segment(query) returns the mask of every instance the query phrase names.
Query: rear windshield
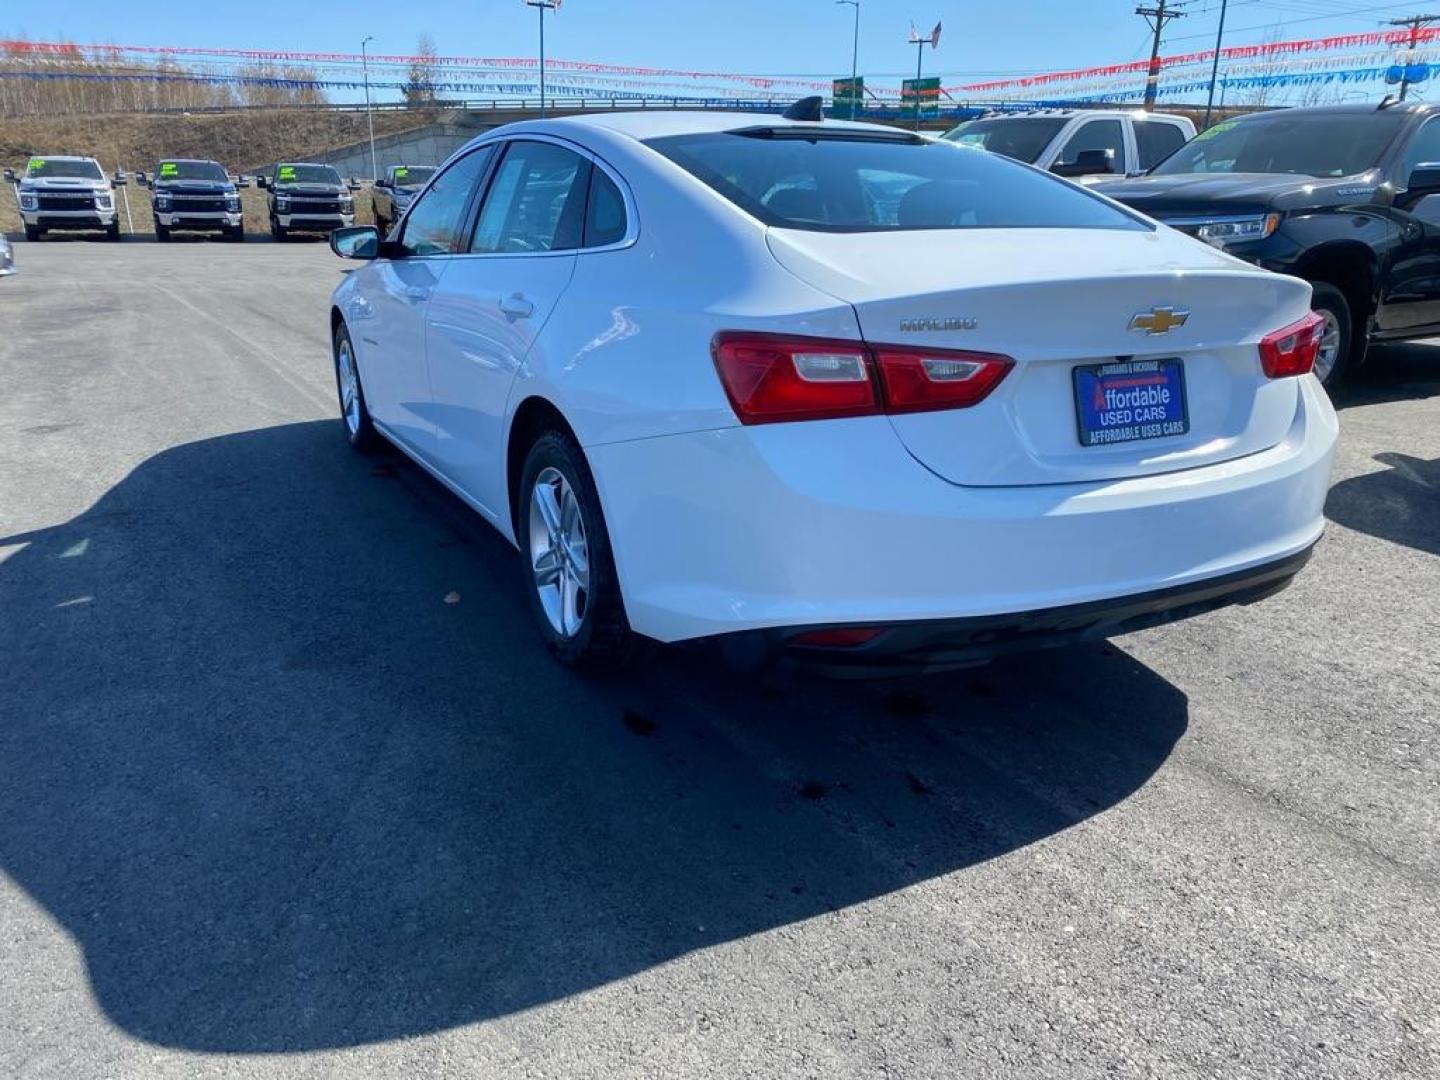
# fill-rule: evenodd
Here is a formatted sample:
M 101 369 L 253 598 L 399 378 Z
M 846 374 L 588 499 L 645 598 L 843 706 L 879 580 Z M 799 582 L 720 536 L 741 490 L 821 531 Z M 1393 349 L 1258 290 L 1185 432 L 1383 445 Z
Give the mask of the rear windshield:
M 438 170 L 434 167 L 410 166 L 397 166 L 394 170 L 393 177 L 394 183 L 399 186 L 416 187 L 423 186 Z
M 1325 178 L 1352 176 L 1373 169 L 1405 121 L 1403 113 L 1308 113 L 1280 110 L 1272 113 L 1219 123 L 1203 131 L 1152 171 L 1157 175 L 1200 173 L 1249 173 L 1294 174 Z
M 1077 228 L 1145 231 L 1151 226 L 1072 185 L 999 157 L 941 141 L 811 136 L 758 137 L 753 134 L 722 132 L 663 137 L 646 143 L 753 216 L 770 226 L 822 232 L 863 232 L 992 228 Z
M 963 123 L 945 134 L 943 138 L 966 145 L 980 148 L 1028 163 L 1034 163 L 1041 153 L 1068 122 L 1064 117 L 1013 117 L 975 120 Z
M 283 164 L 276 167 L 276 182 L 280 184 L 318 184 L 341 185 L 340 175 L 333 167 L 321 165 L 301 164 Z
M 161 181 L 174 180 L 189 180 L 223 182 L 228 181 L 228 177 L 223 168 L 215 162 L 195 161 L 162 161 L 156 171 L 156 178 Z
M 29 160 L 26 174 L 27 178 L 77 178 L 103 180 L 104 176 L 97 163 L 92 160 L 61 160 L 36 157 Z

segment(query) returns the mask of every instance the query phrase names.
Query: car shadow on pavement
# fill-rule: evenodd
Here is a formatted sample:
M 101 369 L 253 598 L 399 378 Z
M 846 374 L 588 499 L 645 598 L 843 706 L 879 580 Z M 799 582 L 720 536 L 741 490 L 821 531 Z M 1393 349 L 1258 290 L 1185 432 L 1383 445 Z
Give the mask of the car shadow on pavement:
M 641 676 L 591 683 L 552 664 L 529 626 L 512 549 L 439 486 L 396 455 L 354 456 L 331 421 L 271 427 L 178 446 L 144 461 L 85 512 L 66 523 L 1 540 L 0 627 L 0 865 L 82 948 L 95 999 L 125 1032 L 158 1044 L 202 1051 L 299 1051 L 387 1040 L 484 1020 L 595 988 L 695 951 L 817 916 L 1018 851 L 1122 802 L 1161 767 L 1188 725 L 1186 696 L 1152 671 L 1105 643 L 1006 661 L 987 668 L 903 684 L 832 684 L 800 677 L 736 676 L 703 651 L 665 650 Z
M 1432 340 L 1416 342 L 1391 343 L 1373 346 L 1367 361 L 1358 372 L 1331 394 L 1336 410 L 1408 400 L 1420 400 L 1440 396 L 1440 346 Z
M 1381 470 L 1347 479 L 1334 485 L 1327 498 L 1325 510 L 1327 518 L 1348 528 L 1440 556 L 1440 458 L 1428 461 L 1398 453 L 1380 453 L 1373 459 L 1387 467 Z

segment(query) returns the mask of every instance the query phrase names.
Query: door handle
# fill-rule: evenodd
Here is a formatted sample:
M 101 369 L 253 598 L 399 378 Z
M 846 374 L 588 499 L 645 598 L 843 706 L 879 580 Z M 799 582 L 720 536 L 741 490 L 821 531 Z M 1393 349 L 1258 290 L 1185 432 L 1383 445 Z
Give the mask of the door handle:
M 407 300 L 418 302 L 422 302 L 429 299 L 431 291 L 428 287 L 412 286 L 404 288 L 404 295 Z
M 535 306 L 518 291 L 509 297 L 502 298 L 499 305 L 502 313 L 511 319 L 527 318 L 533 314 Z

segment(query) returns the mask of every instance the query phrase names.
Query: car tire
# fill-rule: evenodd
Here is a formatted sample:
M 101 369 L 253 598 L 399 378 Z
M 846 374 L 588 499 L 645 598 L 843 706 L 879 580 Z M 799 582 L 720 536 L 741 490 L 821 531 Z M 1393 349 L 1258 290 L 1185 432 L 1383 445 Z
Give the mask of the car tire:
M 169 227 L 157 222 L 155 225 L 155 233 L 156 241 L 162 243 L 171 241 L 171 232 Z
M 121 231 L 118 222 L 108 226 L 105 232 L 107 241 L 112 242 L 119 242 L 121 238 Z
M 1312 309 L 1326 320 L 1320 355 L 1313 371 L 1327 390 L 1338 388 L 1348 375 L 1355 347 L 1352 316 L 1349 304 L 1341 290 L 1327 283 L 1313 283 Z
M 239 243 L 245 241 L 245 232 L 242 226 L 234 229 L 227 229 L 225 234 L 227 239 L 231 242 Z
M 271 235 L 273 240 L 278 243 L 285 242 L 287 238 L 288 234 L 287 230 L 272 218 L 271 225 Z
M 26 224 L 24 227 L 24 234 L 27 241 L 39 241 L 44 234 L 44 230 L 37 226 Z
M 612 674 L 633 666 L 647 653 L 647 642 L 629 628 L 597 490 L 582 450 L 567 432 L 552 429 L 543 431 L 532 444 L 522 468 L 517 500 L 516 529 L 523 585 L 533 616 L 549 651 L 562 664 L 594 675 Z
M 340 417 L 347 440 L 355 450 L 368 453 L 377 446 L 380 438 L 374 427 L 365 398 L 354 347 L 345 324 L 341 322 L 334 332 L 332 346 Z
M 377 231 L 382 239 L 385 237 L 389 230 L 389 224 L 383 216 L 377 213 L 375 216 L 375 224 Z

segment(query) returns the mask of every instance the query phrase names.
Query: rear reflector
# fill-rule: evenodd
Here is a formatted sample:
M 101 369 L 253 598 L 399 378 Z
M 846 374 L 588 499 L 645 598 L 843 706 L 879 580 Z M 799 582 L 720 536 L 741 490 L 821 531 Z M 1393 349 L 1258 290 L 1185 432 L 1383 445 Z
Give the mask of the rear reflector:
M 1318 356 L 1324 331 L 1324 318 L 1313 310 L 1300 320 L 1265 336 L 1259 343 L 1259 352 L 1263 371 L 1270 379 L 1303 375 L 1310 372 Z
M 890 346 L 871 346 L 861 342 L 744 332 L 721 332 L 712 342 L 712 356 L 731 404 L 742 423 L 751 424 L 972 407 L 990 394 L 1014 366 L 1010 357 L 950 350 L 916 350 Z
M 790 639 L 789 644 L 801 646 L 839 648 L 859 647 L 873 640 L 883 632 L 882 627 L 849 627 L 809 631 Z

